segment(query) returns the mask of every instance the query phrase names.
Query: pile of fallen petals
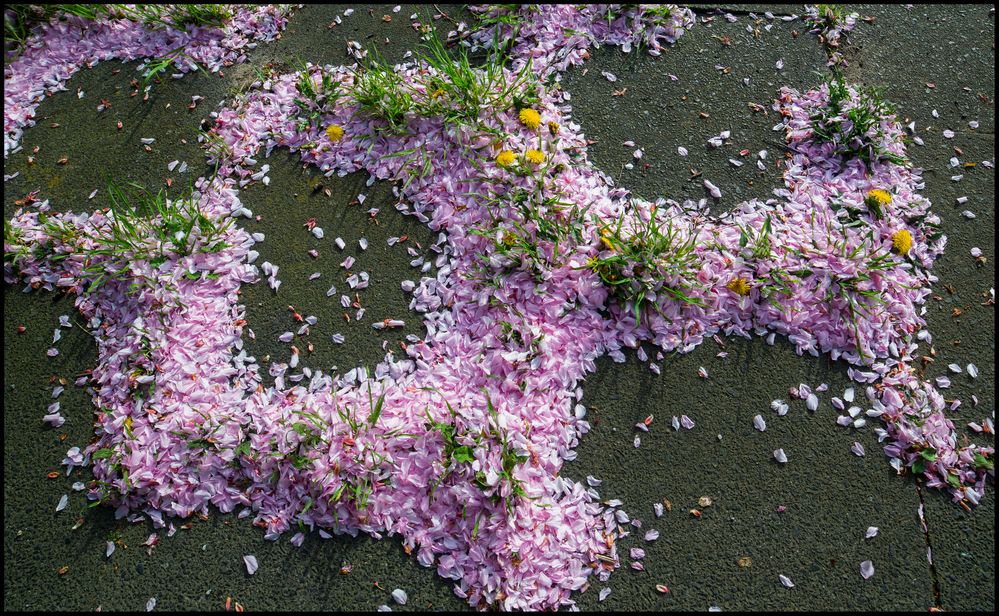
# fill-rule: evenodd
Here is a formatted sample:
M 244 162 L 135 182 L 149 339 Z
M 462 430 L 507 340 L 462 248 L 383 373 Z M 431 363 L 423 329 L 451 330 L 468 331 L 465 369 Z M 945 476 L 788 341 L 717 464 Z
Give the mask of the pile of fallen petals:
M 198 181 L 194 198 L 213 220 L 246 215 L 237 190 L 267 175 L 257 158 L 287 147 L 328 175 L 366 171 L 372 178 L 397 182 L 398 209 L 438 231 L 434 273 L 409 286 L 413 308 L 423 314 L 427 337 L 373 368 L 333 376 L 290 362 L 269 364 L 276 386 L 264 387 L 258 362 L 242 346 L 249 329 L 236 291 L 260 277 L 253 244 L 266 238 L 230 227 L 223 251 L 200 251 L 198 234 L 155 266 L 130 254 L 93 257 L 111 223 L 103 213 L 45 215 L 47 202 L 15 215 L 4 251 L 19 256 L 5 265 L 5 281 L 71 290 L 98 343 L 99 362 L 92 375 L 97 416 L 95 442 L 69 451 L 65 464 L 94 468 L 90 497 L 117 507 L 117 515 L 175 529 L 172 519 L 217 509 L 251 518 L 272 539 L 291 529 L 300 545 L 306 532 L 399 535 L 421 564 L 456 582 L 455 592 L 477 608 L 548 609 L 574 604 L 570 594 L 618 568 L 619 503 L 601 504 L 596 491 L 559 475 L 588 426 L 580 382 L 605 352 L 620 361 L 631 347 L 654 368 L 664 352 L 687 352 L 714 335 L 786 335 L 801 353 L 826 353 L 851 363 L 850 377 L 867 385 L 868 416 L 881 416 L 886 428 L 877 428 L 894 466 L 920 472 L 961 500 L 978 502 L 991 469 L 992 448 L 959 447 L 938 390 L 917 377 L 911 364 L 917 341 L 928 339 L 921 307 L 934 280 L 928 269 L 944 247 L 917 172 L 900 164 L 841 159 L 808 129 L 811 113 L 828 102 L 828 87 L 802 93 L 784 88 L 775 104 L 791 152 L 775 199 L 745 203 L 724 216 L 712 216 L 707 202 L 644 201 L 632 197 L 588 162 L 584 137 L 558 85 L 539 84 L 534 116 L 509 104 L 480 115 L 487 131 L 413 113 L 401 137 L 347 97 L 323 110 L 320 123 L 301 122 L 297 72 L 259 80 L 240 102 L 214 113 L 212 158 L 220 167 L 216 179 Z M 546 19 L 528 19 L 513 45 L 514 66 L 531 63 L 553 73 L 582 60 L 593 42 L 658 50 L 692 24 L 690 12 L 673 7 L 669 21 L 643 22 L 643 9 L 628 9 L 607 20 L 608 7 L 542 6 Z M 594 265 L 616 252 L 607 227 L 638 230 L 652 221 L 669 222 L 680 236 L 695 240 L 692 270 L 643 280 L 652 293 L 635 303 L 612 294 Z M 577 239 L 554 247 L 535 219 L 525 218 L 509 198 L 540 186 L 544 195 L 588 209 L 586 218 L 548 200 L 538 216 L 578 229 Z M 358 74 L 347 67 L 308 67 L 308 78 L 351 92 Z M 417 92 L 431 69 L 413 62 L 394 68 L 406 86 Z M 894 117 L 885 117 L 886 148 L 903 158 L 902 133 Z M 117 276 L 89 293 L 95 257 Z M 512 249 L 507 240 L 516 231 L 536 244 L 538 257 Z M 644 341 L 661 347 L 655 360 L 640 348 Z M 870 191 L 887 192 L 875 212 Z M 688 302 L 669 292 L 684 283 Z M 621 272 L 641 277 L 631 262 Z M 484 30 L 480 41 L 502 38 Z

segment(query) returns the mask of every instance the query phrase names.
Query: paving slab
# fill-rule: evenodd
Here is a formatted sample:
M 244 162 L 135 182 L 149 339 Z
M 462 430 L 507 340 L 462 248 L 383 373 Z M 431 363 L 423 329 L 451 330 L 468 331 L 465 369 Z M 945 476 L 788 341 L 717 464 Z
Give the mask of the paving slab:
M 709 342 L 689 355 L 666 358 L 659 377 L 632 356 L 622 365 L 603 359 L 583 387 L 594 425 L 563 472 L 574 479 L 601 478 L 600 496 L 624 500 L 624 509 L 644 523 L 620 544 L 624 567 L 610 578 L 611 597 L 598 603 L 599 582 L 577 598 L 584 609 L 928 609 L 994 610 L 994 486 L 978 509 L 969 515 L 935 490 L 922 490 L 890 469 L 872 432 L 839 428 L 827 399 L 848 385 L 843 365 L 795 355 L 784 341 L 726 339 L 727 359 Z M 142 545 L 153 531 L 148 525 L 116 521 L 110 509 L 90 509 L 78 530 L 71 530 L 87 501 L 68 486 L 91 475 L 77 470 L 68 480 L 60 463 L 68 448 L 91 440 L 93 404 L 86 392 L 70 386 L 60 398 L 66 425 L 47 429 L 40 420 L 51 400 L 51 376 L 72 380 L 96 361 L 94 341 L 78 327 L 64 332 L 56 358 L 46 357 L 60 313 L 78 317 L 70 299 L 13 285 L 4 289 L 5 333 L 5 609 L 141 609 L 155 596 L 158 609 L 220 609 L 229 595 L 250 609 L 375 609 L 398 587 L 409 593 L 408 609 L 469 609 L 446 582 L 405 554 L 398 541 L 308 536 L 302 549 L 265 540 L 247 521 L 216 513 L 160 541 L 150 555 Z M 717 212 L 750 198 L 767 199 L 781 178 L 772 165 L 759 172 L 751 154 L 741 168 L 730 164 L 742 148 L 779 155 L 781 141 L 770 105 L 783 84 L 807 90 L 826 76 L 824 52 L 800 22 L 759 22 L 759 38 L 746 31 L 749 11 L 787 12 L 783 5 L 732 6 L 740 21 L 699 23 L 658 59 L 604 48 L 565 75 L 562 86 L 572 94 L 573 116 L 592 140 L 591 161 L 642 197 L 703 198 L 705 177 L 723 189 Z M 882 86 L 927 145 L 909 147 L 951 243 L 935 271 L 941 279 L 926 312 L 938 358 L 925 369 L 928 377 L 947 373 L 946 364 L 975 362 L 981 373 L 977 380 L 959 374 L 948 394 L 964 401 L 952 415 L 958 426 L 990 416 L 994 408 L 994 307 L 980 305 L 994 281 L 994 172 L 979 165 L 994 158 L 994 17 L 987 6 L 864 8 L 875 23 L 859 23 L 851 38 L 849 78 Z M 164 188 L 170 160 L 187 160 L 191 170 L 174 178 L 173 192 L 207 170 L 195 139 L 210 111 L 248 86 L 259 68 L 293 69 L 296 56 L 319 64 L 348 62 L 345 40 L 376 44 L 390 63 L 419 43 L 408 16 L 434 12 L 425 5 L 362 7 L 333 29 L 328 26 L 348 5 L 309 6 L 295 13 L 281 39 L 252 51 L 249 63 L 226 70 L 224 76 L 194 74 L 154 85 L 148 103 L 130 95 L 138 63 L 103 62 L 78 74 L 38 108 L 38 125 L 24 132 L 24 151 L 5 162 L 5 173 L 22 172 L 5 186 L 5 217 L 13 215 L 14 200 L 37 188 L 57 211 L 105 208 L 103 197 L 87 198 L 109 172 L 115 179 Z M 396 214 L 387 185 L 366 186 L 363 175 L 323 180 L 332 193 L 315 190 L 319 175 L 301 172 L 295 156 L 279 150 L 270 158 L 272 185 L 245 190 L 240 197 L 262 220 L 244 226 L 267 233 L 259 258 L 279 264 L 284 282 L 277 297 L 263 283 L 243 288 L 256 356 L 287 362 L 287 349 L 275 336 L 292 328 L 286 300 L 321 320 L 309 338 L 316 348 L 305 364 L 322 369 L 374 364 L 408 332 L 422 336 L 422 323 L 409 311 L 398 282 L 416 275 L 402 246 L 387 247 L 387 238 L 407 234 L 425 247 L 436 236 L 412 219 Z M 324 295 L 341 254 L 331 242 L 339 234 L 374 281 L 364 295 L 365 318 L 346 323 Z M 796 401 L 787 417 L 777 417 L 768 404 L 800 382 L 832 386 L 815 414 Z M 370 328 L 373 318 L 406 318 L 407 329 L 382 336 Z M 924 502 L 934 563 L 929 563 L 916 511 Z M 949 158 L 979 163 L 953 182 Z M 645 572 L 631 570 L 628 549 L 645 548 Z M 327 233 L 316 242 L 301 225 L 314 215 Z M 705 141 L 729 128 L 733 143 L 711 151 Z M 685 413 L 697 423 L 693 430 L 674 431 L 669 420 Z M 651 503 L 667 498 L 673 509 L 657 520 Z M 241 558 L 255 553 L 261 568 L 249 577 Z M 860 561 L 874 562 L 875 575 L 865 582 L 859 574 Z M 634 424 L 654 414 L 651 433 L 636 432 Z M 646 155 L 636 162 L 626 140 L 634 140 Z M 789 464 L 774 463 L 771 452 L 782 446 Z M 336 347 L 328 339 L 337 330 L 351 343 Z M 969 257 L 972 245 L 984 250 L 984 265 Z M 767 419 L 765 433 L 752 428 L 756 413 Z M 650 527 L 662 533 L 654 543 L 641 538 Z M 363 207 L 348 205 L 361 192 L 370 195 Z M 864 444 L 866 457 L 850 453 L 854 440 Z M 868 525 L 881 528 L 877 538 L 863 540 Z M 69 507 L 56 514 L 60 496 L 69 493 Z M 104 556 L 108 540 L 120 542 L 111 558 Z M 186 108 L 194 94 L 205 97 L 192 112 Z M 370 241 L 368 252 L 355 250 L 360 236 Z M 113 104 L 102 114 L 95 109 L 104 97 Z M 379 206 L 378 226 L 364 212 Z M 944 127 L 958 133 L 952 141 L 941 138 Z M 781 586 L 781 573 L 794 581 L 794 589 Z M 322 263 L 304 254 L 314 244 Z M 978 443 L 993 440 L 965 430 Z M 147 152 L 140 138 L 156 137 Z M 458 7 L 442 7 L 458 20 Z
M 948 399 L 961 399 L 962 405 L 950 414 L 962 437 L 994 447 L 994 435 L 979 434 L 965 427 L 968 422 L 983 423 L 984 418 L 995 416 L 995 306 L 983 306 L 984 296 L 995 283 L 995 172 L 980 165 L 982 160 L 995 160 L 995 88 L 994 13 L 988 5 L 959 5 L 947 9 L 920 5 L 904 11 L 880 6 L 863 6 L 858 10 L 875 18 L 874 24 L 862 24 L 852 36 L 851 78 L 884 86 L 888 98 L 897 104 L 900 115 L 914 122 L 926 145 L 908 147 L 914 164 L 925 169 L 926 194 L 943 220 L 942 228 L 948 237 L 948 246 L 934 270 L 940 279 L 927 311 L 928 328 L 934 335 L 935 361 L 924 370 L 929 377 L 948 375 L 953 384 L 945 394 Z M 929 536 L 942 608 L 949 610 L 995 610 L 995 491 L 990 487 L 980 507 L 970 514 L 932 490 L 924 490 Z M 972 247 L 980 247 L 987 260 L 980 263 L 969 254 Z M 977 380 L 967 376 L 967 363 L 974 363 L 980 372 Z M 955 375 L 946 367 L 953 362 L 965 370 Z M 951 168 L 950 158 L 957 157 L 962 166 Z M 955 131 L 952 139 L 943 138 L 944 129 Z M 976 215 L 972 220 L 960 214 L 967 209 Z M 976 408 L 971 400 L 973 395 L 980 400 Z M 967 197 L 967 203 L 957 204 L 959 197 Z M 968 126 L 977 120 L 978 128 Z

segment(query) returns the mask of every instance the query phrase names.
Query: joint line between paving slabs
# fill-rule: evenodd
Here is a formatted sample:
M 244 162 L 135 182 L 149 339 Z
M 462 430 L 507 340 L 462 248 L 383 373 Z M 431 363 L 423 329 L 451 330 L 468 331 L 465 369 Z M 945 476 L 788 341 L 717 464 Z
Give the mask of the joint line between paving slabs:
M 942 609 L 942 605 L 938 572 L 932 559 L 932 547 L 926 511 L 924 495 L 919 481 L 917 479 L 916 484 L 916 489 L 919 499 L 921 512 L 919 516 L 924 538 L 927 548 L 929 565 L 933 590 L 934 606 L 937 609 Z

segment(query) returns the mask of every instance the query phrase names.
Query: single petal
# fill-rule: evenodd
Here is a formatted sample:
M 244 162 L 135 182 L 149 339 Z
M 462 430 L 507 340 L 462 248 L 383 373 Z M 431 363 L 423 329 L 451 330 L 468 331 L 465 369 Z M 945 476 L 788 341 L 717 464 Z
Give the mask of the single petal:
M 393 598 L 398 604 L 403 605 L 407 604 L 408 599 L 408 595 L 404 590 L 400 589 L 396 589 L 391 592 Z
M 253 555 L 244 555 L 243 559 L 248 573 L 249 575 L 253 575 L 257 571 L 258 567 L 258 563 L 256 557 Z
M 761 415 L 756 415 L 753 419 L 753 423 L 756 429 L 762 432 L 766 430 L 766 423 L 764 419 L 763 419 Z
M 861 563 L 861 573 L 862 577 L 866 580 L 873 576 L 874 572 L 874 567 L 872 561 L 866 560 Z

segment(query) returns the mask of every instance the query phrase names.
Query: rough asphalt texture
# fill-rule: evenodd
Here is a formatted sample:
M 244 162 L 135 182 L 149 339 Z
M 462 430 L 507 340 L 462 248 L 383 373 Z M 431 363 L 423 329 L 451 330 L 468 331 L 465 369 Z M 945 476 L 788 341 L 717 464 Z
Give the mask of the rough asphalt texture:
M 840 428 L 828 400 L 849 385 L 844 363 L 796 355 L 786 341 L 726 339 L 727 359 L 712 342 L 662 362 L 662 377 L 631 356 L 624 365 L 604 360 L 583 385 L 594 428 L 563 472 L 573 478 L 599 477 L 601 498 L 619 498 L 642 526 L 618 546 L 624 565 L 607 583 L 613 593 L 598 604 L 599 582 L 577 599 L 588 610 L 810 610 L 995 610 L 994 486 L 972 514 L 891 469 L 872 431 Z M 155 596 L 157 609 L 222 609 L 227 595 L 251 610 L 407 609 L 470 609 L 433 570 L 420 567 L 395 540 L 344 537 L 326 541 L 311 533 L 302 548 L 263 540 L 261 531 L 230 515 L 211 514 L 146 552 L 151 525 L 115 521 L 111 509 L 93 508 L 69 486 L 91 476 L 78 469 L 68 479 L 59 463 L 71 445 L 84 446 L 92 436 L 92 403 L 84 392 L 70 385 L 60 399 L 67 424 L 54 431 L 41 423 L 56 378 L 72 380 L 96 361 L 95 343 L 81 326 L 64 332 L 56 359 L 45 357 L 59 314 L 77 317 L 70 297 L 22 292 L 18 284 L 4 289 L 4 610 L 140 610 Z M 770 128 L 779 121 L 769 108 L 781 85 L 809 89 L 826 76 L 824 51 L 799 22 L 752 22 L 747 11 L 786 13 L 795 6 L 738 6 L 739 22 L 699 23 L 659 59 L 604 48 L 566 75 L 562 86 L 572 94 L 573 116 L 592 140 L 591 161 L 644 197 L 702 198 L 705 191 L 690 169 L 699 170 L 723 190 L 718 212 L 749 198 L 766 199 L 780 182 L 780 172 L 728 165 L 742 147 L 780 155 L 781 137 Z M 995 308 L 981 305 L 995 279 L 994 172 L 988 168 L 950 169 L 947 160 L 994 161 L 994 17 L 988 6 L 862 7 L 856 10 L 875 21 L 858 24 L 851 37 L 849 79 L 883 87 L 902 117 L 913 120 L 926 145 L 908 148 L 949 239 L 927 315 L 937 357 L 925 375 L 945 375 L 948 363 L 979 365 L 978 380 L 959 374 L 944 395 L 965 401 L 950 417 L 975 442 L 989 442 L 962 427 L 994 412 Z M 347 62 L 346 39 L 377 46 L 391 62 L 419 44 L 408 15 L 433 10 L 423 6 L 362 8 L 334 29 L 326 27 L 347 5 L 309 6 L 295 13 L 282 39 L 253 51 L 247 64 L 227 70 L 224 77 L 193 74 L 155 86 L 148 104 L 128 96 L 138 63 L 105 62 L 70 79 L 69 90 L 44 101 L 19 153 L 5 162 L 5 173 L 22 172 L 5 186 L 4 215 L 11 217 L 16 199 L 37 188 L 57 211 L 104 208 L 103 195 L 86 200 L 106 175 L 158 189 L 173 174 L 176 189 L 206 171 L 196 139 L 199 124 L 216 105 L 235 96 L 255 79 L 254 66 L 291 70 L 296 56 L 318 64 Z M 329 179 L 302 170 L 296 157 L 279 150 L 270 158 L 272 185 L 250 187 L 240 197 L 261 221 L 247 221 L 247 228 L 267 234 L 260 256 L 281 266 L 282 287 L 276 297 L 263 283 L 242 289 L 257 357 L 286 362 L 288 350 L 276 336 L 294 327 L 286 305 L 320 318 L 303 364 L 326 370 L 375 364 L 408 333 L 423 334 L 419 316 L 409 311 L 399 281 L 418 278 L 404 247 L 436 239 L 424 226 L 393 211 L 389 185 L 366 188 L 362 175 Z M 350 254 L 372 275 L 371 288 L 363 292 L 364 319 L 345 323 L 339 303 L 324 296 L 330 284 L 346 288 L 337 264 Z M 797 401 L 782 419 L 768 405 L 799 383 L 831 385 L 814 414 Z M 408 321 L 403 333 L 379 336 L 369 324 L 388 316 Z M 627 553 L 632 545 L 646 548 L 645 572 L 631 570 Z M 725 129 L 732 130 L 732 144 L 710 151 L 705 141 Z M 633 425 L 650 414 L 655 420 L 636 450 Z M 325 228 L 326 240 L 315 240 L 302 226 L 312 216 Z M 628 139 L 643 147 L 648 168 L 632 162 Z M 255 554 L 261 567 L 253 577 L 246 575 L 242 555 Z M 675 432 L 668 423 L 684 413 L 697 427 Z M 410 594 L 407 606 L 396 606 L 388 594 L 397 587 Z M 863 560 L 873 560 L 876 574 L 866 582 L 859 574 Z M 166 172 L 174 159 L 190 162 L 184 176 Z M 651 504 L 666 499 L 672 509 L 657 520 Z M 769 428 L 761 434 L 751 424 L 756 413 L 765 416 Z M 790 463 L 778 466 L 771 453 L 782 446 Z M 386 239 L 408 233 L 408 243 L 389 248 Z M 979 246 L 988 260 L 979 266 L 968 252 Z M 924 503 L 929 531 L 921 531 L 917 510 Z M 662 533 L 654 544 L 641 539 L 650 527 Z M 186 109 L 194 93 L 206 97 L 192 113 Z M 108 539 L 120 542 L 111 558 L 103 556 Z M 849 452 L 854 440 L 865 446 L 863 459 Z M 56 503 L 68 492 L 71 505 L 55 514 Z M 156 137 L 151 153 L 143 150 L 141 137 Z M 342 254 L 331 242 L 339 235 L 349 245 Z M 95 111 L 102 97 L 113 104 L 103 115 Z M 328 341 L 335 331 L 347 336 L 344 346 Z M 863 539 L 868 526 L 881 528 L 876 538 Z M 780 573 L 794 581 L 792 590 L 779 584 Z M 606 82 L 600 71 L 614 72 L 619 82 Z M 768 114 L 752 112 L 750 102 L 766 106 Z M 363 206 L 350 204 L 362 192 L 369 197 Z M 687 159 L 676 155 L 679 144 L 691 150 Z M 958 134 L 950 141 L 940 135 L 947 127 Z M 362 236 L 371 243 L 366 253 L 357 247 Z M 381 206 L 376 223 L 365 210 Z

